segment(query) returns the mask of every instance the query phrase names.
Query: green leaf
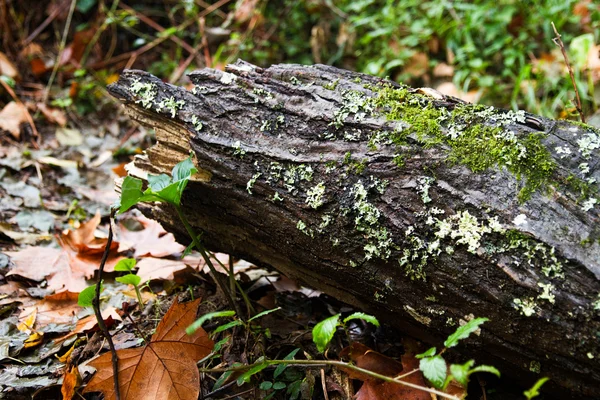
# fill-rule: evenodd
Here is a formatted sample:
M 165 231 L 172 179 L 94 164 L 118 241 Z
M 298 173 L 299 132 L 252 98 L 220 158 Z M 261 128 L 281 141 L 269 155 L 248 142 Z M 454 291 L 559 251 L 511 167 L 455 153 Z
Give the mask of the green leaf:
M 283 382 L 275 382 L 272 388 L 275 390 L 280 390 L 286 388 L 287 385 Z
M 93 305 L 93 300 L 95 296 L 96 284 L 93 285 L 88 287 L 81 291 L 78 296 L 78 305 L 82 307 L 92 307 Z M 101 286 L 101 292 L 103 289 L 102 284 Z
M 212 390 L 216 390 L 220 388 L 228 379 L 233 373 L 235 371 L 226 371 L 219 377 L 213 386 Z M 232 365 L 232 367 L 238 367 L 244 365 L 238 362 L 237 362 Z
M 264 361 L 264 357 L 262 357 L 257 360 L 258 363 L 256 364 L 247 371 L 238 377 L 237 382 L 238 386 L 240 386 L 245 383 L 249 382 L 252 376 L 258 373 L 270 365 L 268 363 Z
M 539 390 L 549 379 L 548 377 L 543 377 L 538 380 L 530 389 L 525 391 L 523 394 L 526 396 L 527 400 L 529 400 L 536 397 L 540 395 Z
M 223 325 L 221 325 L 214 330 L 213 334 L 216 334 L 220 332 L 224 331 L 233 327 L 243 325 L 243 322 L 239 320 L 235 320 L 233 321 L 232 321 Z
M 185 180 L 189 180 L 194 174 L 198 172 L 197 168 L 194 165 L 192 159 L 192 155 L 179 163 L 175 165 L 172 171 L 173 182 L 177 182 Z
M 415 356 L 417 359 L 421 359 L 427 357 L 431 357 L 435 355 L 437 350 L 436 351 L 436 347 L 433 347 L 424 352 Z
M 269 381 L 265 381 L 261 383 L 259 387 L 262 390 L 268 390 L 272 388 L 273 387 L 273 383 Z
M 130 284 L 137 287 L 140 283 L 142 278 L 137 275 L 133 274 L 128 274 L 120 277 L 116 277 L 115 280 L 121 283 L 128 284 Z
M 215 353 L 220 351 L 223 345 L 229 341 L 230 337 L 227 337 L 217 342 L 214 346 L 212 352 Z
M 171 178 L 167 175 L 166 174 L 154 175 L 149 174 L 147 178 L 150 187 L 152 191 L 156 193 L 161 191 L 163 189 L 171 184 Z
M 327 346 L 332 339 L 338 325 L 340 314 L 337 314 L 316 324 L 312 331 L 313 340 L 316 345 L 319 352 L 324 352 Z
M 221 317 L 230 317 L 235 315 L 235 311 L 228 310 L 226 311 L 222 311 L 214 312 L 206 314 L 201 317 L 188 327 L 186 329 L 186 333 L 189 335 L 193 334 L 196 330 L 200 328 L 205 322 L 211 319 Z
M 132 258 L 125 258 L 127 259 L 122 259 L 115 265 L 114 270 L 117 271 L 131 272 L 136 265 L 136 260 Z
M 289 396 L 289 400 L 294 400 L 298 398 L 299 397 L 302 386 L 302 380 L 297 380 L 289 384 L 286 392 Z
M 124 178 L 124 180 L 121 189 L 121 195 L 120 202 L 119 213 L 123 213 L 133 206 L 139 202 L 143 194 L 141 190 L 142 186 L 142 182 L 140 179 L 128 176 Z
M 481 372 L 486 372 L 494 374 L 498 377 L 502 376 L 501 375 L 500 371 L 496 368 L 492 366 L 485 365 L 481 365 L 474 368 L 469 371 L 469 375 L 474 373 Z
M 84 14 L 88 12 L 92 7 L 96 5 L 96 0 L 77 0 L 76 7 L 76 9 L 80 12 Z
M 281 309 L 281 307 L 276 307 L 278 308 L 263 311 L 249 319 L 248 321 L 252 321 L 259 318 L 271 313 L 277 311 Z
M 360 312 L 355 312 L 349 316 L 344 319 L 343 322 L 345 324 L 349 321 L 355 319 L 360 319 L 372 324 L 378 327 L 380 326 L 380 324 L 377 319 L 373 316 Z
M 448 337 L 444 343 L 445 347 L 449 348 L 453 347 L 458 344 L 460 340 L 468 338 L 470 334 L 474 332 L 478 329 L 480 325 L 489 320 L 488 318 L 475 318 L 470 321 L 464 325 L 458 328 L 453 334 Z
M 466 388 L 468 384 L 469 371 L 476 361 L 471 360 L 462 365 L 456 364 L 450 364 L 450 372 L 456 381 L 458 382 Z
M 276 368 L 273 375 L 274 379 L 275 379 L 287 368 L 288 364 L 278 364 Z M 301 349 L 297 348 L 296 348 L 287 355 L 284 359 L 285 360 L 292 360 L 298 352 Z
M 431 357 L 426 357 L 420 360 L 419 369 L 422 371 L 424 376 L 437 388 L 443 387 L 447 372 L 447 368 L 445 360 L 439 355 Z

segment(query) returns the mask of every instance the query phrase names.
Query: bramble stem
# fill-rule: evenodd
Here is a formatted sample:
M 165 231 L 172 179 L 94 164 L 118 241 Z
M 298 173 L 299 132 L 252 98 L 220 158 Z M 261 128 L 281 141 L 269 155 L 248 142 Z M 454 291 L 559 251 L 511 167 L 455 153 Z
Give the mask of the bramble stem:
M 290 365 L 325 366 L 327 365 L 350 369 L 357 372 L 388 382 L 399 384 L 434 394 L 447 399 L 456 400 L 460 400 L 457 396 L 451 395 L 435 389 L 418 385 L 408 382 L 400 380 L 400 377 L 408 375 L 407 374 L 396 377 L 389 377 L 357 366 L 352 364 L 341 361 L 325 360 L 267 360 L 247 365 L 226 368 L 199 368 L 199 372 L 217 372 L 240 371 L 248 370 L 251 368 L 262 364 L 275 365 L 285 364 Z M 414 371 L 409 372 L 413 373 Z

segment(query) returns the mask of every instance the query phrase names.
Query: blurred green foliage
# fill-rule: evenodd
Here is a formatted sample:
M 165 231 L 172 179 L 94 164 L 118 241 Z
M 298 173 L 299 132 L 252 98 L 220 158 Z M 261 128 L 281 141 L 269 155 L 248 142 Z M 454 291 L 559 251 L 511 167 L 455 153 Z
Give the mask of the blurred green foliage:
M 302 1 L 281 0 L 266 2 L 262 10 L 263 30 L 271 33 L 265 37 L 258 28 L 255 32 L 234 32 L 219 52 L 230 63 L 238 57 L 263 65 L 279 62 L 294 62 L 306 64 L 321 62 L 418 85 L 435 85 L 439 79 L 431 73 L 436 66 L 443 63 L 452 67 L 452 81 L 460 91 L 481 90 L 483 96 L 481 102 L 498 106 L 526 109 L 553 117 L 569 116 L 563 112 L 571 106 L 569 99 L 573 98 L 573 88 L 559 50 L 552 40 L 555 36 L 551 25 L 552 21 L 562 36 L 576 73 L 577 83 L 588 113 L 596 108 L 592 75 L 585 67 L 589 50 L 600 38 L 600 7 L 591 1 L 559 0 L 480 0 L 468 1 L 376 0 Z

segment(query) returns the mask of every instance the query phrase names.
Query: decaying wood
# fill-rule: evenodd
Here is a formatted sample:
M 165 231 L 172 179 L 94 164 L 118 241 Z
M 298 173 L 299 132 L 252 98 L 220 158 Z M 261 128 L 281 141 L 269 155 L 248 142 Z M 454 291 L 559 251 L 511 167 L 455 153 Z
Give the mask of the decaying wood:
M 377 97 L 382 88 L 400 86 L 371 77 L 325 66 L 278 65 L 264 70 L 240 61 L 225 72 L 207 69 L 192 73 L 193 91 L 169 85 L 142 71 L 126 71 L 109 91 L 124 102 L 130 117 L 156 130 L 157 144 L 135 160 L 129 173 L 143 178 L 148 173 L 169 173 L 173 165 L 193 152 L 200 171 L 183 196 L 184 211 L 210 249 L 227 252 L 280 271 L 389 321 L 404 331 L 439 345 L 460 324 L 473 317 L 489 317 L 479 334 L 460 345 L 462 351 L 498 367 L 505 375 L 516 377 L 529 385 L 542 376 L 552 377 L 548 392 L 562 398 L 600 398 L 600 205 L 592 203 L 600 180 L 600 135 L 588 127 L 538 117 L 490 110 L 486 124 L 522 138 L 538 134 L 556 167 L 547 185 L 522 202 L 516 195 L 524 184 L 506 165 L 474 173 L 461 162 L 450 162 L 451 145 L 425 141 L 418 133 L 408 135 L 405 142 L 390 143 L 394 133 L 410 131 L 419 119 L 388 120 L 385 104 L 373 107 L 363 99 Z M 427 109 L 453 111 L 461 102 L 427 90 L 408 90 L 413 101 Z M 147 204 L 142 210 L 184 238 L 185 232 L 173 210 L 162 204 Z M 441 121 L 443 135 L 460 135 L 460 123 L 449 132 L 452 121 Z M 582 196 L 574 183 L 588 180 L 586 194 Z M 399 154 L 404 156 L 404 164 L 397 162 Z

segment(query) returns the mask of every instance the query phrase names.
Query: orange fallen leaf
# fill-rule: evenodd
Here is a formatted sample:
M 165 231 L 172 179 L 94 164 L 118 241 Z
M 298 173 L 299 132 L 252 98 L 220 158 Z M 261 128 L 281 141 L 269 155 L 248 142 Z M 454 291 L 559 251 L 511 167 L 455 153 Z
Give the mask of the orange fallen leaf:
M 197 400 L 200 389 L 199 375 L 196 362 L 210 353 L 215 344 L 201 328 L 189 337 L 184 331 L 195 319 L 200 299 L 186 303 L 175 302 L 160 322 L 149 344 L 143 347 L 118 351 L 120 395 L 123 400 L 144 399 L 166 399 Z M 111 353 L 106 353 L 88 364 L 98 370 L 83 392 L 103 392 L 106 400 L 115 399 Z
M 16 267 L 6 275 L 19 275 L 37 281 L 47 280 L 49 289 L 59 292 L 65 290 L 76 293 L 87 287 L 86 279 L 90 279 L 98 268 L 107 242 L 107 238 L 96 238 L 95 231 L 100 222 L 101 217 L 98 212 L 93 218 L 86 222 L 82 223 L 78 229 L 65 231 L 57 238 L 63 250 L 43 247 L 29 247 L 17 252 L 5 252 L 10 256 Z M 105 267 L 105 271 L 112 272 L 117 262 L 124 257 L 118 254 L 117 250 L 119 246 L 118 242 L 113 241 Z
M 81 378 L 77 367 L 73 365 L 68 365 L 65 371 L 63 381 L 61 388 L 61 392 L 64 400 L 71 400 L 75 393 L 76 388 L 81 384 Z

